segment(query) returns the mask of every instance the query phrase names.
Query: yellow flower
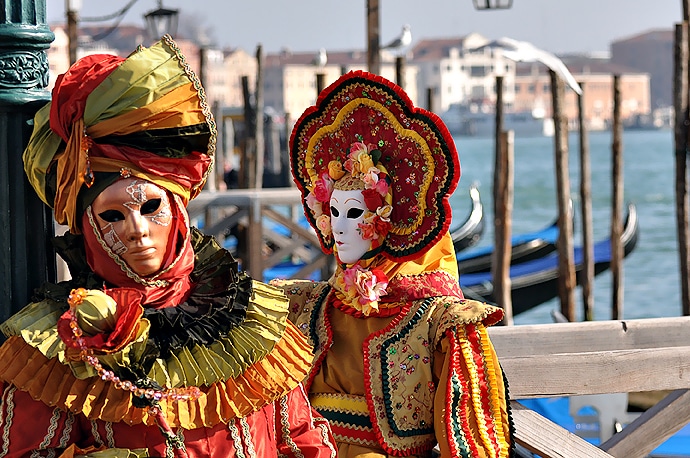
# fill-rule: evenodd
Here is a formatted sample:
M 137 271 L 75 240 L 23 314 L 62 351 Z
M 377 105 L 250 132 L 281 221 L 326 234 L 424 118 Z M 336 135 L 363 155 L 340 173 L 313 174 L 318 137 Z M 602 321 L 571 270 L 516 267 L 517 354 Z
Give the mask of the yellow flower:
M 357 159 L 359 163 L 359 170 L 361 173 L 365 173 L 371 168 L 375 167 L 372 159 L 370 155 L 366 152 L 362 152 L 358 155 Z
M 333 180 L 337 181 L 345 175 L 345 171 L 342 166 L 341 162 L 333 160 L 329 162 L 328 167 L 328 171 L 329 175 Z

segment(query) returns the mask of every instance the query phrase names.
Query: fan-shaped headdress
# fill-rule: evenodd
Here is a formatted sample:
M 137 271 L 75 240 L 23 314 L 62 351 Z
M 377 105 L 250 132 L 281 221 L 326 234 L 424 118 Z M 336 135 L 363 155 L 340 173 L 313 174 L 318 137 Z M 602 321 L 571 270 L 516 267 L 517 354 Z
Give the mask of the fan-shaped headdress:
M 297 122 L 292 132 L 290 143 L 291 165 L 294 178 L 303 196 L 305 213 L 311 225 L 315 228 L 323 249 L 330 254 L 333 250 L 334 241 L 327 224 L 330 194 L 333 188 L 347 189 L 353 182 L 364 183 L 364 197 L 373 216 L 369 221 L 374 231 L 383 238 L 377 250 L 389 259 L 408 260 L 419 257 L 440 240 L 447 231 L 451 221 L 449 197 L 456 188 L 460 175 L 459 159 L 453 140 L 444 123 L 434 113 L 415 107 L 400 87 L 381 77 L 361 70 L 344 75 L 320 94 L 315 105 L 307 109 Z

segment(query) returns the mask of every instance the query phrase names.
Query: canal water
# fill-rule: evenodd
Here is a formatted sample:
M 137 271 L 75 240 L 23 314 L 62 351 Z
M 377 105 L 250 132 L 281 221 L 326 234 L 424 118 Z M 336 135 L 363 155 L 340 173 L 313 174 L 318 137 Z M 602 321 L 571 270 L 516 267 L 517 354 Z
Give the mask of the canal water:
M 682 313 L 679 282 L 675 210 L 675 163 L 673 147 L 673 133 L 669 131 L 625 131 L 623 137 L 624 201 L 634 203 L 638 211 L 640 232 L 636 249 L 624 260 L 623 268 L 624 304 L 623 317 L 627 319 L 677 316 Z M 555 160 L 553 137 L 519 138 L 515 139 L 514 201 L 512 231 L 514 235 L 541 229 L 555 220 L 558 213 L 555 186 Z M 478 183 L 485 210 L 486 228 L 479 245 L 493 244 L 491 188 L 494 156 L 494 142 L 492 138 L 455 137 L 463 173 L 457 190 L 451 198 L 454 219 L 461 220 L 466 217 L 470 207 L 468 188 L 473 181 Z M 610 232 L 612 181 L 611 132 L 590 132 L 590 145 L 594 242 L 606 239 Z M 581 212 L 579 196 L 579 142 L 576 134 L 571 134 L 569 140 L 570 187 L 575 209 L 575 245 L 581 245 Z M 594 284 L 594 302 L 595 320 L 611 319 L 612 296 L 610 270 L 596 277 Z M 552 323 L 551 311 L 560 307 L 558 299 L 554 299 L 515 317 L 515 324 Z M 578 320 L 582 320 L 581 289 L 576 292 Z

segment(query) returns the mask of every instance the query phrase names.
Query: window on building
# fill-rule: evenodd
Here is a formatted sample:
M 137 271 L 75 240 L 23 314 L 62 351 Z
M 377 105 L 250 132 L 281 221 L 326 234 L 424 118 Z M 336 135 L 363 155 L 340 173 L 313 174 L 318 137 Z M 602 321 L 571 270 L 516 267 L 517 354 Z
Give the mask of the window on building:
M 482 66 L 471 66 L 470 69 L 470 76 L 473 77 L 483 77 L 487 75 L 486 67 Z

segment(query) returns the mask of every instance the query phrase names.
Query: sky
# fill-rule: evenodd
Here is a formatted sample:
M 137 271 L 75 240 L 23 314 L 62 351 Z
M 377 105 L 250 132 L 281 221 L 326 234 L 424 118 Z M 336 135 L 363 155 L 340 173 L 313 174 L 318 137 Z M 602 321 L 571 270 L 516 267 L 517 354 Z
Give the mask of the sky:
M 411 25 L 413 44 L 424 38 L 460 37 L 474 31 L 490 39 L 506 37 L 527 41 L 552 53 L 593 52 L 608 51 L 610 42 L 654 29 L 671 29 L 682 17 L 682 0 L 514 0 L 510 10 L 476 11 L 471 0 L 379 0 L 380 40 L 382 45 L 398 36 L 403 24 Z M 240 48 L 252 53 L 260 43 L 265 53 L 275 53 L 286 47 L 295 52 L 313 51 L 323 47 L 327 50 L 366 50 L 366 0 L 291 0 L 163 0 L 162 7 L 179 9 L 181 21 L 199 23 L 210 30 L 209 34 L 218 46 Z M 65 5 L 69 2 L 82 3 L 78 15 L 84 19 L 112 14 L 122 9 L 131 0 L 46 0 L 48 23 L 65 23 Z M 158 7 L 158 0 L 136 0 L 120 23 L 144 25 L 143 14 Z M 88 23 L 110 25 L 113 21 Z

